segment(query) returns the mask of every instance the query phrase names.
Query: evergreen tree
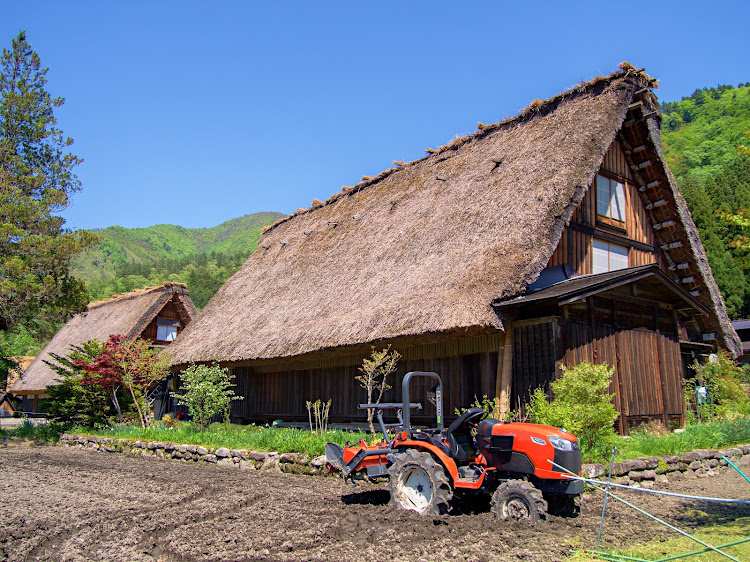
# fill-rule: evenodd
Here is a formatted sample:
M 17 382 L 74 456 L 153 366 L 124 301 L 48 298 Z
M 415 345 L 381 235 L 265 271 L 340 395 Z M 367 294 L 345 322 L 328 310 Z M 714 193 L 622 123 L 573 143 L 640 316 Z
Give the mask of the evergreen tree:
M 25 32 L 21 32 L 12 42 L 12 49 L 3 49 L 0 65 L 0 332 L 43 315 L 54 320 L 50 324 L 55 325 L 72 310 L 82 308 L 88 301 L 85 285 L 68 274 L 71 257 L 95 242 L 94 234 L 86 232 L 71 232 L 63 228 L 64 219 L 56 215 L 68 205 L 70 195 L 81 188 L 74 169 L 82 160 L 68 151 L 73 141 L 57 129 L 54 109 L 61 106 L 65 100 L 50 95 L 45 88 L 47 69 L 41 67 L 39 56 L 27 42 Z

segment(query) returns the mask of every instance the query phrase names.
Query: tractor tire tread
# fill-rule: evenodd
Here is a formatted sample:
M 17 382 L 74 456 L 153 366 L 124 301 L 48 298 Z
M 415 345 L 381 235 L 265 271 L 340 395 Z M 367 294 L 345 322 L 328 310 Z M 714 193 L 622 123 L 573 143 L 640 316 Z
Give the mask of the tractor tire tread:
M 448 513 L 451 508 L 451 501 L 453 497 L 453 490 L 444 468 L 428 452 L 421 452 L 415 449 L 409 449 L 396 455 L 395 460 L 392 465 L 388 468 L 389 478 L 388 488 L 390 493 L 390 500 L 389 504 L 405 510 L 414 509 L 407 506 L 401 496 L 400 487 L 401 477 L 409 467 L 417 467 L 422 469 L 431 479 L 433 486 L 432 498 L 429 504 L 423 509 L 417 512 L 426 515 L 440 515 Z
M 526 518 L 535 523 L 546 518 L 548 504 L 541 491 L 528 481 L 522 480 L 509 480 L 498 486 L 491 499 L 491 510 L 497 519 L 510 520 Z M 520 511 L 515 509 L 509 509 L 510 506 L 521 507 Z

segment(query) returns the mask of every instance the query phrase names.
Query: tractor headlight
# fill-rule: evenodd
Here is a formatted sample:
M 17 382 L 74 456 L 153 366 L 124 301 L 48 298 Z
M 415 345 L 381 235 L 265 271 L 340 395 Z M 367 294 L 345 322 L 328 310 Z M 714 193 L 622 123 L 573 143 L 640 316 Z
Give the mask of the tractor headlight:
M 554 448 L 564 451 L 573 451 L 573 446 L 572 442 L 566 439 L 556 436 L 547 436 L 550 442 Z

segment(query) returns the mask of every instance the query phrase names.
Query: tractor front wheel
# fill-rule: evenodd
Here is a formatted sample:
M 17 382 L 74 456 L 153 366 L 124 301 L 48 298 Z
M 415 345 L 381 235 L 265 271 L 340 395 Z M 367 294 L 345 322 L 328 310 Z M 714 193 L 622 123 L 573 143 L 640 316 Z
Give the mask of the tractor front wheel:
M 426 515 L 438 515 L 447 513 L 450 509 L 450 502 L 453 496 L 453 492 L 443 467 L 428 453 L 410 449 L 397 455 L 394 462 L 388 469 L 389 477 L 389 490 L 391 497 L 390 503 L 402 509 L 413 510 Z
M 498 519 L 509 520 L 529 519 L 535 522 L 546 518 L 547 503 L 544 499 L 541 491 L 530 483 L 522 480 L 510 480 L 500 485 L 492 496 L 491 505 L 491 510 Z

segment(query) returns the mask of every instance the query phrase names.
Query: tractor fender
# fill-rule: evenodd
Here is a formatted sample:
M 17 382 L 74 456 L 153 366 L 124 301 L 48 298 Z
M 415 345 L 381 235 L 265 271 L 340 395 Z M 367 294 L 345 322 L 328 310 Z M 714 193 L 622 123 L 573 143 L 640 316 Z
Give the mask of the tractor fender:
M 406 439 L 408 440 L 399 441 L 393 444 L 392 448 L 398 451 L 408 449 L 414 449 L 422 451 L 426 451 L 433 455 L 443 466 L 454 483 L 459 479 L 456 463 L 453 459 L 438 447 L 431 443 L 425 441 Z

